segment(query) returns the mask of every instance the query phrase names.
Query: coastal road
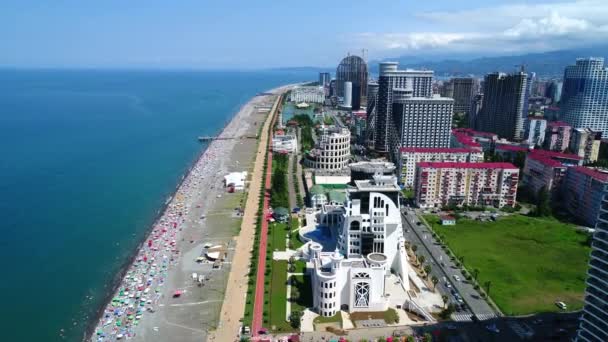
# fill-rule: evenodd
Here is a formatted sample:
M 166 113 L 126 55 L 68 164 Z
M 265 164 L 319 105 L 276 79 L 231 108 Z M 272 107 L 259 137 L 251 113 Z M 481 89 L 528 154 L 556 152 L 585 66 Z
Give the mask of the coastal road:
M 455 294 L 458 293 L 469 308 L 459 312 L 455 312 L 451 318 L 458 321 L 471 321 L 473 313 L 480 320 L 486 320 L 496 317 L 497 315 L 490 305 L 484 300 L 474 288 L 472 284 L 467 281 L 460 270 L 440 246 L 434 239 L 428 227 L 421 223 L 418 225 L 419 220 L 414 211 L 408 208 L 401 212 L 405 238 L 418 246 L 417 254 L 424 255 L 427 261 L 431 266 L 431 274 L 435 275 L 439 280 L 438 286 L 441 292 L 447 295 L 450 303 L 457 303 Z M 454 274 L 459 277 L 460 281 L 455 281 Z M 450 290 L 447 284 L 450 284 Z

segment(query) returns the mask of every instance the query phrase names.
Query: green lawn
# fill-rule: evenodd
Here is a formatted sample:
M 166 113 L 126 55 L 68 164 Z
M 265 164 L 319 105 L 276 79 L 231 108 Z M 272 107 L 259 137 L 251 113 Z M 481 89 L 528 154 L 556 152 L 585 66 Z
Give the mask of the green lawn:
M 286 320 L 287 285 L 287 261 L 272 261 L 272 268 L 270 294 L 266 297 L 269 302 L 269 309 L 270 307 L 269 315 L 270 321 L 269 328 L 276 327 L 276 331 L 291 331 L 292 329 L 290 325 Z
M 295 263 L 295 272 L 292 273 L 305 273 L 306 271 L 306 262 L 301 260 L 297 260 Z
M 341 312 L 339 311 L 333 316 L 329 317 L 319 316 L 314 319 L 314 323 L 316 324 L 333 323 L 342 323 L 342 319 Z
M 558 299 L 565 302 L 570 310 L 576 310 L 582 308 L 584 293 L 587 265 L 590 248 L 586 245 L 587 235 L 575 231 L 570 225 L 562 223 L 552 218 L 538 218 L 515 215 L 501 218 L 496 222 L 480 222 L 461 218 L 455 226 L 441 226 L 437 217 L 429 214 L 425 218 L 459 258 L 464 256 L 464 263 L 469 271 L 479 270 L 478 283 L 483 286 L 486 281 L 491 281 L 490 296 L 505 314 L 525 314 L 537 312 L 558 311 L 554 303 Z
M 270 234 L 268 252 L 271 253 L 276 250 L 281 251 L 286 250 L 286 239 L 288 232 L 286 223 L 271 223 L 269 226 L 269 236 Z
M 312 290 L 312 286 L 310 276 L 306 275 L 294 275 L 290 277 L 292 283 L 292 287 L 291 289 L 292 293 L 296 298 L 295 302 L 291 302 L 291 312 L 298 311 L 303 312 L 305 309 L 313 306 Z

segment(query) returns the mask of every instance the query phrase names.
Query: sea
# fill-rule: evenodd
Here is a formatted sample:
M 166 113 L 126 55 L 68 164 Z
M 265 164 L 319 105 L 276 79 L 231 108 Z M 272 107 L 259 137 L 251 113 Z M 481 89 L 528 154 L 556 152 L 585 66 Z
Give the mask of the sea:
M 264 71 L 39 70 L 0 70 L 0 276 L 0 341 L 81 341 L 117 277 L 144 238 L 157 214 L 188 168 L 206 146 L 197 141 L 197 136 L 218 134 L 243 104 L 256 94 L 283 84 L 314 80 L 318 75 L 310 71 L 269 70 Z

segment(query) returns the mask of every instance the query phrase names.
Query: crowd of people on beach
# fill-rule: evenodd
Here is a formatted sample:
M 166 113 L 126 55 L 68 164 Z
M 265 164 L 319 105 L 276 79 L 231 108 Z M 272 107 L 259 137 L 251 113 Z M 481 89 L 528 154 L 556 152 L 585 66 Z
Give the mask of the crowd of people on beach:
M 215 175 L 215 168 L 217 159 L 227 142 L 217 140 L 212 143 L 198 160 L 181 184 L 162 215 L 155 223 L 152 231 L 147 239 L 137 252 L 137 256 L 129 267 L 119 286 L 117 291 L 106 307 L 100 320 L 97 325 L 92 339 L 99 341 L 113 341 L 123 339 L 129 339 L 135 337 L 135 327 L 139 325 L 144 316 L 154 313 L 163 295 L 163 287 L 167 279 L 169 269 L 178 262 L 180 252 L 178 246 L 188 213 L 195 203 L 196 195 L 201 193 L 201 184 L 204 180 L 206 175 Z

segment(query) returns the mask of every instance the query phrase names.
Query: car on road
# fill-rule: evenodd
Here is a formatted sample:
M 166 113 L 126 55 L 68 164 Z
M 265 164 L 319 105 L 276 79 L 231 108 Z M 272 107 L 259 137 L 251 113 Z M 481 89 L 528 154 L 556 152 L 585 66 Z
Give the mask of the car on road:
M 454 280 L 458 281 L 459 283 L 461 280 L 461 279 L 458 275 L 454 274 L 453 276 Z
M 562 310 L 567 310 L 567 305 L 562 301 L 557 301 L 556 300 L 555 305 Z
M 448 282 L 445 283 L 446 288 L 451 289 L 452 287 L 452 285 Z
M 495 333 L 500 333 L 500 331 L 496 325 L 497 324 L 493 324 L 486 326 L 486 329 Z

